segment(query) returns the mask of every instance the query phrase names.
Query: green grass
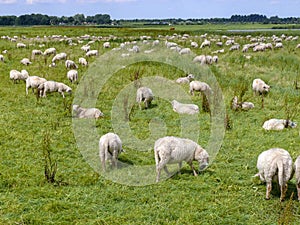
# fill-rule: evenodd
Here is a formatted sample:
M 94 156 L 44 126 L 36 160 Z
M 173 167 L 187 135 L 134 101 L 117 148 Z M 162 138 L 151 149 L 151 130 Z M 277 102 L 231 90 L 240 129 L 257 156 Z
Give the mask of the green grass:
M 278 50 L 245 54 L 253 56 L 249 61 L 243 58 L 244 53 L 227 51 L 219 56 L 219 63 L 210 67 L 222 90 L 227 111 L 232 124 L 232 130 L 227 130 L 220 151 L 207 170 L 194 177 L 188 165 L 183 164 L 182 172 L 160 183 L 137 186 L 123 185 L 105 178 L 99 171 L 100 167 L 97 155 L 97 147 L 86 155 L 77 141 L 69 108 L 75 95 L 67 96 L 65 101 L 58 93 L 48 94 L 47 98 L 38 100 L 32 93 L 26 96 L 24 82 L 13 84 L 9 79 L 9 70 L 14 69 L 20 70 L 25 68 L 18 62 L 24 57 L 30 58 L 32 49 L 40 49 L 37 42 L 24 49 L 16 49 L 16 43 L 0 39 L 0 51 L 7 49 L 9 53 L 5 56 L 5 62 L 0 64 L 0 224 L 297 224 L 300 218 L 300 208 L 296 196 L 295 178 L 290 181 L 286 202 L 280 203 L 278 190 L 272 191 L 271 200 L 264 200 L 266 186 L 252 176 L 257 172 L 256 165 L 257 156 L 263 151 L 273 147 L 280 147 L 288 150 L 294 159 L 299 155 L 300 132 L 299 127 L 278 132 L 267 132 L 262 129 L 263 122 L 270 118 L 284 118 L 286 114 L 285 105 L 298 109 L 294 119 L 299 125 L 299 91 L 294 88 L 294 81 L 299 78 L 299 69 L 300 51 L 293 49 L 298 42 L 284 42 L 284 48 Z M 134 74 L 140 70 L 140 79 L 160 75 L 171 80 L 186 74 L 175 66 L 140 62 L 119 70 L 104 84 L 95 104 L 104 112 L 105 117 L 92 124 L 99 136 L 113 130 L 111 117 L 112 107 L 118 97 L 122 107 L 122 97 L 117 95 L 134 80 Z M 140 35 L 150 35 L 155 39 L 159 35 L 172 34 L 177 31 L 198 35 L 210 28 L 218 34 L 216 30 L 221 27 L 212 25 L 201 29 L 197 26 L 177 27 L 175 31 L 169 31 L 169 27 L 155 28 L 124 28 L 120 29 L 83 27 L 53 27 L 0 28 L 0 35 L 32 37 L 57 34 L 66 35 L 76 41 L 76 36 L 87 34 L 105 37 L 113 33 L 117 38 L 111 43 L 114 48 L 127 39 L 138 40 Z M 157 98 L 150 109 L 140 111 L 135 104 L 131 110 L 129 125 L 133 135 L 141 139 L 150 137 L 149 121 L 155 117 L 165 122 L 168 135 L 180 135 L 180 117 L 171 110 L 169 102 L 162 98 Z M 51 57 L 45 62 L 43 57 L 38 57 L 27 69 L 30 74 L 44 77 L 49 80 L 61 81 L 71 86 L 76 94 L 78 85 L 69 83 L 63 63 L 59 63 L 56 68 L 49 68 Z M 142 179 L 155 177 L 153 149 L 146 151 L 137 151 L 124 145 L 125 152 L 120 155 L 120 162 L 139 167 L 151 166 L 150 170 L 140 171 Z M 46 181 L 44 175 L 43 138 L 49 133 L 51 158 L 57 162 L 56 182 L 52 184 Z M 248 87 L 243 99 L 255 103 L 255 109 L 246 112 L 230 110 L 230 101 L 234 94 L 238 94 L 245 83 Z M 80 48 L 82 44 L 70 46 L 65 42 L 43 41 L 45 47 L 56 47 L 58 52 L 66 52 L 70 59 L 76 60 L 85 54 Z M 265 99 L 264 109 L 260 108 L 261 100 L 252 94 L 251 81 L 259 76 L 272 86 L 271 92 Z M 211 124 L 207 113 L 201 112 L 198 117 L 200 135 L 199 142 L 205 149 L 209 141 Z M 91 45 L 93 49 L 98 49 L 101 56 L 111 51 L 102 47 L 103 39 Z M 125 167 L 112 174 L 117 179 L 125 178 L 130 169 Z M 90 84 L 89 91 L 103 81 L 104 74 L 96 74 L 96 78 Z M 218 48 L 212 45 L 211 49 L 194 49 L 195 54 L 208 54 Z M 79 67 L 79 76 L 83 83 L 87 68 Z M 202 102 L 201 97 L 196 96 L 191 99 L 200 106 Z M 235 40 L 242 45 L 247 42 L 236 34 Z M 184 46 L 189 47 L 189 41 L 174 40 Z M 92 143 L 88 143 L 88 147 L 98 145 L 98 141 L 91 138 Z M 92 168 L 88 163 L 87 157 L 93 157 Z M 182 90 L 188 93 L 188 86 L 184 85 Z M 90 58 L 90 67 L 97 58 Z M 203 74 L 196 74 L 198 79 L 203 78 Z M 192 37 L 200 44 L 201 39 Z M 275 33 L 262 33 L 270 36 Z M 292 192 L 294 197 L 289 201 Z M 253 28 L 250 24 L 246 28 Z M 21 40 L 27 44 L 27 40 Z

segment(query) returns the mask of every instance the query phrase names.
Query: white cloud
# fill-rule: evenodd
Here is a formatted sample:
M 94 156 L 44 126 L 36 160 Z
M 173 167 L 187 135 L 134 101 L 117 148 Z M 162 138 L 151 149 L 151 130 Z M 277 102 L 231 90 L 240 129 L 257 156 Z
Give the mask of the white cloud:
M 26 0 L 26 4 L 30 4 L 30 5 L 38 3 L 56 3 L 56 2 L 60 3 L 64 3 L 68 0 Z
M 16 3 L 16 0 L 0 0 L 0 4 L 11 4 Z
M 95 3 L 99 2 L 106 3 L 119 3 L 134 2 L 138 0 L 77 0 L 78 3 Z
M 275 5 L 280 3 L 280 1 L 278 0 L 271 0 L 270 3 L 271 5 Z

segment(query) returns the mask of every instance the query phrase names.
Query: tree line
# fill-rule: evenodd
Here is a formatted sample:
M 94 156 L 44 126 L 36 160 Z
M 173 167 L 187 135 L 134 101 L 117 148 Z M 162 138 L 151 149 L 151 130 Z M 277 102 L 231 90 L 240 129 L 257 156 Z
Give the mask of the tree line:
M 97 14 L 93 16 L 86 16 L 83 14 L 77 14 L 73 16 L 60 16 L 62 17 L 44 15 L 40 14 L 24 14 L 26 15 L 14 16 L 0 16 L 0 26 L 21 26 L 44 25 L 84 25 L 88 24 L 97 25 L 109 24 L 120 25 L 126 22 L 141 22 L 145 24 L 155 24 L 159 25 L 176 24 L 195 24 L 218 23 L 254 23 L 277 24 L 300 24 L 300 17 L 295 17 L 279 18 L 278 16 L 274 16 L 268 17 L 264 15 L 255 14 L 245 15 L 233 15 L 229 18 L 220 18 L 198 19 L 193 18 L 189 19 L 174 18 L 166 19 L 137 19 L 127 20 L 123 19 L 119 20 L 112 20 L 109 14 Z

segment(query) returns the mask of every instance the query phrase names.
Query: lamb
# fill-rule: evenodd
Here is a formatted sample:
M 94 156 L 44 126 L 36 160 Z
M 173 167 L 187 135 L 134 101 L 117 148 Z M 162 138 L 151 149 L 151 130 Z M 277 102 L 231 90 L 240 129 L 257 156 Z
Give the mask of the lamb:
M 98 50 L 91 50 L 87 52 L 86 55 L 87 57 L 94 56 L 98 56 Z
M 198 81 L 191 81 L 190 84 L 189 91 L 191 95 L 194 95 L 194 91 L 196 91 L 208 94 L 212 93 L 212 89 L 211 88 L 207 83 Z
M 179 167 L 179 172 L 183 161 L 186 161 L 190 166 L 193 172 L 194 176 L 197 176 L 197 172 L 195 170 L 193 165 L 193 161 L 198 161 L 199 165 L 199 169 L 200 171 L 204 169 L 208 166 L 209 162 L 209 155 L 206 150 L 199 145 L 195 142 L 191 140 L 172 136 L 168 136 L 161 138 L 156 141 L 154 147 L 154 154 L 156 165 L 156 170 L 157 174 L 156 178 L 156 182 L 159 182 L 160 179 L 161 169 L 164 169 L 168 176 L 169 172 L 166 165 L 169 164 L 178 163 Z
M 33 63 L 31 62 L 30 61 L 28 58 L 23 58 L 20 62 L 22 64 L 27 66 L 31 64 Z
M 136 97 L 136 101 L 139 105 L 140 110 L 141 108 L 141 102 L 144 102 L 145 106 L 145 108 L 149 108 L 148 107 L 151 103 L 154 98 L 154 97 L 153 93 L 151 89 L 147 87 L 140 87 L 137 91 Z
M 47 81 L 45 78 L 43 78 L 36 76 L 29 76 L 26 80 L 26 95 L 28 95 L 28 89 L 31 88 L 32 90 L 32 92 L 34 92 L 34 88 L 38 88 L 40 84 L 41 84 Z M 41 96 L 41 93 L 40 94 Z
M 43 55 L 47 55 L 54 54 L 55 56 L 56 52 L 56 49 L 52 47 L 53 48 L 49 48 L 44 51 Z
M 70 60 L 66 60 L 65 63 L 66 68 L 69 69 L 78 69 L 78 67 L 74 61 Z
M 64 92 L 72 94 L 72 89 L 68 86 L 63 83 L 52 81 L 46 81 L 38 86 L 38 89 L 42 95 L 40 96 L 42 97 L 46 97 L 46 93 L 49 92 L 60 92 L 64 99 L 65 97 Z
M 256 79 L 254 79 L 252 84 L 252 88 L 255 94 L 263 95 L 264 94 L 268 93 L 270 89 L 270 86 L 268 85 L 262 80 L 258 78 Z
M 235 95 L 232 101 L 232 109 L 235 110 L 239 109 L 248 110 L 254 108 L 254 104 L 251 102 L 238 102 L 238 97 L 236 96 Z
M 180 84 L 184 84 L 189 83 L 194 79 L 194 75 L 193 74 L 189 74 L 185 77 L 181 77 L 176 80 L 176 83 Z
M 298 156 L 294 164 L 294 168 L 296 180 L 296 185 L 298 197 L 298 201 L 300 201 L 300 156 Z
M 81 57 L 80 56 L 78 63 L 79 61 L 79 64 L 83 66 L 87 66 L 88 64 L 87 60 L 85 58 Z
M 10 73 L 10 79 L 13 80 L 14 84 L 15 83 L 19 80 L 21 80 L 26 81 L 26 80 L 29 76 L 28 72 L 25 70 L 23 70 L 20 72 L 16 70 L 11 70 Z
M 265 121 L 263 125 L 263 129 L 268 130 L 278 130 L 276 131 L 283 130 L 285 128 L 296 128 L 297 126 L 297 124 L 296 123 L 289 120 L 281 119 L 271 119 L 266 121 Z
M 279 148 L 272 148 L 261 153 L 258 157 L 257 164 L 257 169 L 260 171 L 253 177 L 259 177 L 261 181 L 266 182 L 267 186 L 266 191 L 266 200 L 270 200 L 270 195 L 272 188 L 272 181 L 276 181 L 279 184 L 281 193 L 280 197 L 280 201 L 283 201 L 285 197 L 287 189 L 287 183 L 292 177 L 293 172 L 293 168 L 292 159 L 290 155 L 286 150 Z
M 85 108 L 81 107 L 78 105 L 73 105 L 73 111 L 75 115 L 75 117 L 80 118 L 91 118 L 98 119 L 99 117 L 103 117 L 104 115 L 99 109 L 95 108 Z
M 118 157 L 121 152 L 123 152 L 122 143 L 121 139 L 120 138 L 117 134 L 113 133 L 108 133 L 100 137 L 99 144 L 99 154 L 102 167 L 102 169 L 105 173 L 106 171 L 106 163 L 109 159 L 111 161 L 112 167 L 113 168 L 117 168 L 117 163 Z
M 173 111 L 178 113 L 181 114 L 187 114 L 191 115 L 199 113 L 199 107 L 197 105 L 193 104 L 184 104 L 179 102 L 175 100 L 174 99 L 171 103 L 173 108 Z
M 71 70 L 67 72 L 67 77 L 70 81 L 70 82 L 74 83 L 72 82 L 77 82 L 78 78 L 78 74 L 77 70 Z

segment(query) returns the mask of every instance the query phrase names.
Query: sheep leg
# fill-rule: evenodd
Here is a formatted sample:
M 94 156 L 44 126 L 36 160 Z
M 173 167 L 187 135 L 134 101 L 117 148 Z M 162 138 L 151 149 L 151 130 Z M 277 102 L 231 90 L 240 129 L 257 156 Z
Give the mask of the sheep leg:
M 157 174 L 156 178 L 156 182 L 159 182 L 160 178 L 161 168 L 160 169 L 158 165 L 156 169 Z
M 270 199 L 270 195 L 272 188 L 272 182 L 267 182 L 266 195 L 266 200 L 269 200 Z
M 178 174 L 181 174 L 182 162 L 179 162 L 178 165 L 179 167 Z
M 170 175 L 169 170 L 168 172 L 167 166 L 164 166 L 164 170 L 168 176 Z
M 197 172 L 195 170 L 192 162 L 187 163 L 189 164 L 193 172 L 194 176 L 198 176 Z
M 284 199 L 286 194 L 287 188 L 287 184 L 284 184 L 280 186 L 281 193 L 280 200 L 280 201 L 284 201 Z
M 297 186 L 298 199 L 300 202 L 300 183 L 298 183 Z

